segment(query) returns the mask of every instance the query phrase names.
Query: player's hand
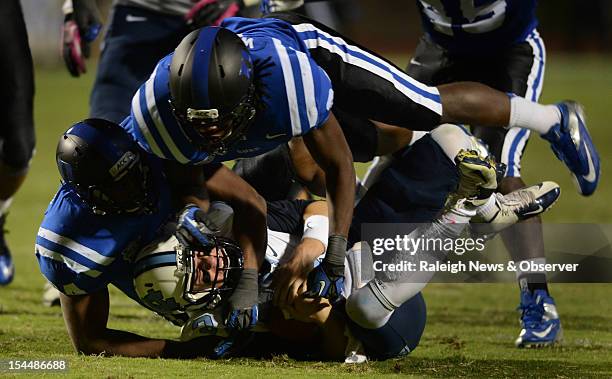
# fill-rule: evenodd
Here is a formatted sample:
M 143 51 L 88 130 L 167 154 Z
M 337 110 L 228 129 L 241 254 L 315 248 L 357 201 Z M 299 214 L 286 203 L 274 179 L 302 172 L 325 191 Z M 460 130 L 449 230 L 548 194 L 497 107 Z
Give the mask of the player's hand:
M 190 28 L 195 29 L 207 26 L 219 26 L 222 21 L 226 18 L 236 16 L 240 10 L 244 9 L 244 4 L 243 0 L 192 0 L 195 4 L 185 16 L 185 20 Z
M 343 274 L 344 266 L 338 267 L 333 267 L 324 260 L 322 263 L 311 271 L 308 276 L 308 290 L 305 295 L 308 297 L 321 297 L 329 299 L 333 303 L 335 303 L 342 299 L 344 292 L 344 276 Z M 339 273 L 341 269 L 342 274 Z
M 218 323 L 213 314 L 209 312 L 203 312 L 193 316 L 182 326 L 180 338 L 181 341 L 187 341 L 204 336 L 217 335 Z
M 208 236 L 215 234 L 217 230 L 217 226 L 210 223 L 206 216 L 206 212 L 197 206 L 192 204 L 189 204 L 180 212 L 177 220 L 178 228 L 176 236 L 180 243 L 186 246 L 196 243 L 207 246 L 213 243 Z
M 211 358 L 215 359 L 226 358 L 237 355 L 244 349 L 246 348 L 253 339 L 255 335 L 249 331 L 239 331 L 233 333 L 225 339 L 220 342 L 214 349 Z
M 328 241 L 328 245 L 325 257 L 322 263 L 309 273 L 308 280 L 308 290 L 305 296 L 312 297 L 321 297 L 328 298 L 333 304 L 342 299 L 344 292 L 344 264 L 346 255 L 347 241 L 347 237 L 340 235 L 330 235 Z
M 310 238 L 306 238 L 296 247 L 291 257 L 288 261 L 277 268 L 274 272 L 273 288 L 275 288 L 273 300 L 273 304 L 280 308 L 284 308 L 292 304 L 296 298 L 300 295 L 300 288 L 306 284 L 308 273 L 312 270 L 314 259 L 311 257 L 320 255 L 325 249 L 324 245 L 320 241 Z
M 102 27 L 101 19 L 99 11 L 94 0 L 72 0 L 72 9 L 66 13 L 64 23 L 62 30 L 62 55 L 68 70 L 72 76 L 77 77 L 86 72 L 85 59 L 90 56 L 90 43 L 96 39 Z
M 306 282 L 298 289 L 298 295 L 293 302 L 283 309 L 292 319 L 307 323 L 314 323 L 322 326 L 327 320 L 331 309 L 331 305 L 328 299 L 320 297 L 315 298 L 309 297 L 305 294 L 306 290 Z
M 237 331 L 252 329 L 256 324 L 258 320 L 258 274 L 256 269 L 243 269 L 240 279 L 228 301 L 225 321 L 225 325 L 231 334 Z

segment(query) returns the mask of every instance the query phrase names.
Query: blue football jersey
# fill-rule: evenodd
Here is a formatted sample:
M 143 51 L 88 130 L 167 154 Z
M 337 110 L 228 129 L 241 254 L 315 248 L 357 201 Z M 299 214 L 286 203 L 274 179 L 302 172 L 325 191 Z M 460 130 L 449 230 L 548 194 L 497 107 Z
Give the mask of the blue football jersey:
M 95 292 L 112 284 L 138 302 L 132 279 L 132 260 L 141 248 L 155 237 L 159 228 L 173 215 L 168 187 L 158 175 L 157 179 L 159 184 L 158 211 L 150 215 L 95 215 L 70 186 L 62 185 L 48 207 L 36 237 L 35 251 L 42 274 L 59 290 L 68 295 L 81 295 Z M 153 172 L 160 172 L 161 167 L 154 167 Z
M 333 100 L 332 84 L 324 70 L 313 61 L 304 42 L 289 23 L 275 19 L 228 18 L 220 26 L 227 28 L 240 36 L 250 52 L 254 66 L 254 76 L 258 89 L 262 91 L 263 110 L 257 113 L 245 136 L 231 147 L 225 155 L 213 157 L 194 148 L 180 129 L 170 107 L 169 72 L 172 54 L 168 55 L 159 62 L 150 78 L 139 88 L 132 101 L 132 112 L 122 125 L 145 150 L 161 158 L 177 161 L 184 164 L 195 164 L 215 161 L 219 162 L 260 155 L 297 136 L 301 136 L 322 125 L 328 119 Z
M 450 51 L 467 53 L 479 51 L 484 53 L 493 48 L 499 48 L 524 40 L 537 25 L 536 9 L 538 0 L 417 0 L 424 30 L 435 42 Z

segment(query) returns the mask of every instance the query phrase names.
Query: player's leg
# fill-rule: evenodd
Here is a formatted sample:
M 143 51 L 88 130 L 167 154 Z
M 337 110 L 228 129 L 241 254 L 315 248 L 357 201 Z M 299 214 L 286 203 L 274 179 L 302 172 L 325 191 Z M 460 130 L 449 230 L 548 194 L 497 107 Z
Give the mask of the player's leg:
M 562 336 L 561 327 L 554 301 L 549 294 L 545 272 L 525 272 L 518 269 L 517 278 L 521 292 L 521 303 L 523 328 L 516 342 L 517 346 L 534 345 L 547 345 L 559 340 Z M 503 66 L 511 82 L 511 91 L 533 101 L 538 101 L 543 85 L 546 55 L 544 43 L 537 31 L 533 31 L 524 42 L 515 46 L 507 52 Z M 513 260 L 518 262 L 527 260 L 545 264 L 545 257 L 541 217 L 537 216 L 523 221 L 516 227 L 502 231 L 502 238 Z M 507 194 L 525 185 L 520 176 L 520 164 L 529 136 L 528 131 L 509 128 L 501 143 L 501 150 L 498 146 L 495 152 L 498 159 L 507 164 L 506 174 L 500 185 L 500 193 Z M 536 322 L 526 310 L 537 297 L 541 298 L 538 307 L 541 312 L 540 319 Z M 546 336 L 542 333 L 552 326 Z M 490 142 L 500 146 L 499 142 L 493 140 Z
M 535 131 L 550 142 L 555 154 L 567 165 L 580 185 L 581 194 L 589 194 L 594 191 L 599 179 L 599 158 L 584 123 L 582 108 L 574 103 L 566 102 L 555 105 L 543 105 L 518 97 L 513 97 L 482 84 L 471 82 L 458 82 L 434 87 L 428 86 L 412 78 L 390 62 L 325 26 L 298 15 L 281 13 L 269 15 L 293 23 L 294 29 L 309 49 L 312 57 L 328 74 L 334 86 L 334 103 L 343 109 L 358 116 L 416 130 L 430 130 L 444 122 L 457 122 L 499 128 L 518 127 Z M 580 135 L 580 140 L 572 139 L 572 135 Z
M 533 101 L 537 101 L 541 92 L 543 80 L 545 60 L 544 45 L 536 31 L 528 37 L 527 41 L 495 54 L 487 54 L 483 56 L 466 56 L 454 57 L 439 46 L 423 37 L 408 68 L 408 73 L 429 85 L 461 80 L 480 81 L 497 89 L 515 93 Z M 479 127 L 472 127 L 474 134 L 488 145 L 490 152 L 501 162 L 507 165 L 506 175 L 501 181 L 499 191 L 505 195 L 526 185 L 520 178 L 520 161 L 528 140 L 530 131 L 518 128 L 498 129 Z M 528 260 L 545 261 L 540 216 L 520 221 L 520 226 L 506 230 L 501 235 L 514 261 Z M 542 289 L 547 295 L 541 297 L 542 301 L 552 305 L 548 307 L 554 310 L 554 302 L 547 292 L 545 273 L 523 273 L 517 272 L 519 283 L 523 283 L 523 287 L 529 287 L 531 292 Z M 550 323 L 557 323 L 556 312 L 549 312 L 544 328 L 540 328 L 540 324 L 531 323 L 535 330 L 545 329 Z M 522 332 L 528 338 L 535 338 L 530 332 Z M 521 296 L 522 299 L 531 300 L 533 296 Z M 551 336 L 559 329 L 551 330 Z M 545 336 L 549 340 L 555 340 L 549 336 Z
M 395 309 L 384 325 L 374 328 L 368 328 L 362 326 L 348 317 L 348 322 L 349 328 L 353 336 L 357 338 L 362 344 L 367 356 L 374 359 L 388 359 L 406 355 L 413 351 L 418 345 L 426 324 L 426 304 L 420 292 Z
M 0 25 L 0 45 L 2 49 L 2 54 L 0 58 L 0 71 L 2 86 L 1 92 L 0 113 L 5 118 L 0 128 L 0 285 L 8 284 L 13 279 L 14 269 L 8 248 L 4 237 L 4 227 L 8 209 L 14 195 L 25 180 L 35 143 L 33 119 L 33 103 L 34 89 L 33 66 L 32 59 L 28 43 L 27 33 L 20 5 L 17 0 L 7 0 L 0 9 L 0 17 L 3 21 Z
M 105 38 L 95 80 L 90 99 L 90 116 L 105 119 L 119 123 L 130 113 L 132 97 L 141 84 L 150 76 L 158 61 L 173 50 L 187 32 L 184 19 L 179 16 L 171 16 L 149 11 L 141 8 L 118 5 L 113 8 L 112 15 L 112 20 Z

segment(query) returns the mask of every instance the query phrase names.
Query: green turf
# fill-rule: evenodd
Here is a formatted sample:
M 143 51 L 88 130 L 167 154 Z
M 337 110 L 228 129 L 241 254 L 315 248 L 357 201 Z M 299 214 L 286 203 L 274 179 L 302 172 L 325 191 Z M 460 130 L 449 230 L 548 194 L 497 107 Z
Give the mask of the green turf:
M 515 284 L 473 285 L 431 285 L 425 290 L 429 319 L 421 344 L 409 357 L 398 360 L 354 366 L 340 364 L 300 362 L 280 357 L 267 361 L 237 359 L 217 362 L 85 357 L 74 354 L 67 336 L 59 309 L 43 308 L 40 303 L 43 280 L 38 270 L 33 251 L 34 238 L 43 213 L 59 182 L 54 160 L 54 150 L 58 135 L 72 122 L 85 116 L 92 76 L 74 80 L 63 71 L 40 71 L 36 72 L 37 87 L 36 102 L 37 151 L 28 180 L 17 196 L 7 225 L 10 230 L 8 238 L 16 259 L 17 275 L 13 284 L 0 290 L 0 358 L 68 359 L 72 376 L 93 377 L 154 377 L 198 375 L 226 377 L 245 376 L 373 376 L 388 374 L 440 377 L 453 376 L 532 377 L 611 377 L 612 370 L 612 285 L 551 285 L 552 292 L 558 304 L 565 331 L 565 344 L 559 348 L 540 350 L 518 350 L 511 345 L 518 332 L 517 313 L 513 310 L 519 300 Z M 548 102 L 566 98 L 575 98 L 585 103 L 592 132 L 602 155 L 603 173 L 599 191 L 590 198 L 582 198 L 576 194 L 565 167 L 553 158 L 546 144 L 533 137 L 528 148 L 523 172 L 527 182 L 549 179 L 560 183 L 564 191 L 560 203 L 545 216 L 546 222 L 610 222 L 612 214 L 609 198 L 612 194 L 609 165 L 612 149 L 608 147 L 612 135 L 608 123 L 612 115 L 612 58 L 552 56 L 549 60 L 543 100 Z M 110 326 L 156 337 L 175 337 L 178 330 L 140 308 L 115 290 L 112 294 Z

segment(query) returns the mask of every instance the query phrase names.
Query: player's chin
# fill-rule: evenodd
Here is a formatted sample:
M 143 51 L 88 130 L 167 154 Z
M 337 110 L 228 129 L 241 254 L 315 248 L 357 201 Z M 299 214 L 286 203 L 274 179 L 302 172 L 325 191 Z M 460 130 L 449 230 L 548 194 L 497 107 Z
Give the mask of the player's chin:
M 268 326 L 271 333 L 280 338 L 292 342 L 297 342 L 307 344 L 311 344 L 316 343 L 319 333 L 317 333 L 318 326 L 313 323 L 308 323 L 292 319 L 286 319 L 280 309 L 275 307 L 270 310 Z

